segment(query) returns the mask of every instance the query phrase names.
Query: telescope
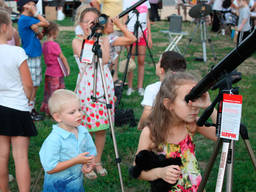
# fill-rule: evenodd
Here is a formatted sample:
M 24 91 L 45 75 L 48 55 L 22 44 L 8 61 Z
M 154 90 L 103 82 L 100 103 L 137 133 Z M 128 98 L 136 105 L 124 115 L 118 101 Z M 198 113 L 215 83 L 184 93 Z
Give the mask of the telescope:
M 185 100 L 186 102 L 193 101 L 198 98 L 204 93 L 209 90 L 212 86 L 214 86 L 216 82 L 225 77 L 225 75 L 231 72 L 237 67 L 246 59 L 252 55 L 256 48 L 256 28 L 254 28 L 250 35 L 245 39 L 236 47 L 230 52 L 215 66 L 214 66 L 206 76 L 198 82 L 196 86 L 192 88 L 190 92 L 185 96 Z
M 139 1 L 133 5 L 122 12 L 120 13 L 118 17 L 120 18 L 127 14 L 131 11 L 135 9 L 140 5 L 144 3 L 144 2 L 148 0 L 141 0 Z

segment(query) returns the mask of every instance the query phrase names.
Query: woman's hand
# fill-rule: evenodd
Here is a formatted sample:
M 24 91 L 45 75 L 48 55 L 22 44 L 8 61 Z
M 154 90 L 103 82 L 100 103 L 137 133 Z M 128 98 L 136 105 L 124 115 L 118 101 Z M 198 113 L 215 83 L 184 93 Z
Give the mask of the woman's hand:
M 171 166 L 164 167 L 159 169 L 159 178 L 161 178 L 165 181 L 171 184 L 175 184 L 178 180 L 180 176 L 181 172 L 181 170 L 179 166 L 177 165 L 169 165 Z

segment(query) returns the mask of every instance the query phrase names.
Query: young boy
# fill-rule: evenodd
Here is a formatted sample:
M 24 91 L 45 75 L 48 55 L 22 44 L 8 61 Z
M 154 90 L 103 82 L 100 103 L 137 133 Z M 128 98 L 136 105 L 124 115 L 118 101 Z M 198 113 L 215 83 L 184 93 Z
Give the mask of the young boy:
M 59 124 L 53 125 L 53 129 L 49 136 L 45 140 L 39 152 L 41 162 L 45 172 L 43 191 L 48 192 L 69 191 L 84 192 L 83 181 L 83 173 L 87 173 L 91 172 L 94 165 L 94 158 L 96 155 L 96 148 L 90 135 L 87 129 L 86 129 L 80 125 L 82 115 L 80 107 L 80 102 L 78 96 L 73 92 L 68 90 L 60 89 L 54 92 L 50 98 L 48 104 L 50 113 L 55 121 Z
M 36 93 L 37 89 L 40 84 L 42 78 L 41 73 L 41 58 L 42 50 L 40 42 L 40 38 L 41 40 L 44 35 L 40 32 L 39 27 L 47 27 L 49 24 L 45 18 L 37 13 L 36 4 L 39 0 L 18 0 L 18 10 L 20 11 L 21 15 L 18 22 L 18 28 L 19 34 L 21 38 L 23 48 L 28 56 L 28 60 L 27 60 L 31 75 L 33 82 L 33 93 L 30 99 L 29 105 L 31 109 L 31 116 L 33 120 L 42 120 L 43 116 L 39 115 L 34 109 Z
M 151 112 L 154 101 L 157 94 L 161 85 L 162 80 L 164 79 L 165 75 L 168 71 L 176 72 L 181 71 L 185 71 L 186 69 L 186 62 L 184 57 L 178 53 L 173 51 L 168 51 L 163 53 L 159 61 L 156 66 L 156 74 L 159 78 L 161 80 L 157 82 L 149 85 L 146 87 L 144 97 L 141 103 L 142 106 L 144 106 L 144 109 L 138 125 L 138 129 L 142 129 L 143 127 L 142 125 L 145 120 Z
M 249 0 L 238 0 L 239 10 L 239 17 L 237 29 L 238 33 L 237 41 L 237 45 L 239 45 L 242 41 L 243 40 L 249 35 L 251 30 L 250 21 L 250 9 L 248 5 L 249 4 Z

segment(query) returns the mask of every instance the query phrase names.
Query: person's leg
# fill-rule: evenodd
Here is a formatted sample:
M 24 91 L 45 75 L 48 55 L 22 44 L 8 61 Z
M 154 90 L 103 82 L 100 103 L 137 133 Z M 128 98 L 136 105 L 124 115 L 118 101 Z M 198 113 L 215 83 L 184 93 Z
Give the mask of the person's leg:
M 7 136 L 0 135 L 0 191 L 3 192 L 9 192 L 8 181 L 8 165 L 10 150 L 10 138 L 11 137 Z
M 139 46 L 138 64 L 138 83 L 137 85 L 138 89 L 141 88 L 143 88 L 144 72 L 144 63 L 146 50 L 146 46 Z
M 101 176 L 103 176 L 107 173 L 101 171 L 103 171 L 103 168 L 101 164 L 101 159 L 104 148 L 105 143 L 106 139 L 106 130 L 101 130 L 103 131 L 99 131 L 95 132 L 95 143 L 97 151 L 97 156 L 95 158 L 96 167 L 95 168 L 97 173 L 100 173 Z
M 19 192 L 29 192 L 30 190 L 30 171 L 28 157 L 28 150 L 30 137 L 16 136 L 15 137 L 11 137 L 12 148 L 12 152 L 14 160 L 15 165 L 16 177 L 19 190 Z
M 184 16 L 184 20 L 187 21 L 187 6 L 183 4 L 183 8 Z
M 177 11 L 178 15 L 181 15 L 180 10 L 181 4 L 177 4 Z

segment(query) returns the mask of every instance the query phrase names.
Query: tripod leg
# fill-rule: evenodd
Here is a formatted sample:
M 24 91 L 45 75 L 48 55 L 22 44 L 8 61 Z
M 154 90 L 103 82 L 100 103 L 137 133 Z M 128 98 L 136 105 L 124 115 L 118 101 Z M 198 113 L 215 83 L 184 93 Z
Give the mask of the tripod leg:
M 227 174 L 226 177 L 227 178 L 226 181 L 226 192 L 232 192 L 233 178 L 233 173 L 234 151 L 235 151 L 234 148 L 235 144 L 234 146 L 234 141 L 232 140 L 230 144 L 229 150 L 228 153 L 227 163 L 226 174 Z
M 206 36 L 205 36 L 205 39 L 207 39 L 210 46 L 210 49 L 211 49 L 215 61 L 217 60 L 216 54 L 214 50 L 214 47 L 213 46 L 211 38 L 209 37 L 209 35 L 208 35 L 209 33 L 207 33 L 207 28 L 206 28 Z M 208 35 L 208 37 L 207 36 Z M 209 37 L 209 38 L 208 38 Z
M 205 62 L 207 61 L 207 57 L 206 44 L 206 30 L 205 21 L 201 21 L 203 22 L 200 22 L 201 38 L 202 43 L 203 57 L 203 61 Z
M 206 184 L 211 171 L 217 156 L 222 143 L 222 140 L 220 139 L 218 139 L 215 146 L 214 151 L 208 163 L 204 174 L 201 182 L 198 189 L 198 192 L 203 192 L 204 189 Z
M 184 51 L 184 57 L 186 55 L 187 51 L 187 50 L 189 47 L 193 39 L 193 38 L 198 30 L 199 26 L 199 22 L 197 22 L 196 26 L 193 31 L 191 37 L 190 37 L 185 50 Z
M 216 184 L 215 192 L 222 192 L 223 181 L 224 181 L 225 170 L 227 162 L 228 153 L 229 149 L 230 141 L 226 140 L 224 140 L 222 148 L 222 151 L 221 155 L 219 168 L 217 181 Z
M 122 177 L 121 168 L 120 166 L 121 160 L 119 156 L 117 146 L 115 134 L 114 129 L 113 119 L 111 114 L 111 110 L 112 106 L 109 101 L 109 99 L 107 91 L 106 81 L 104 71 L 102 64 L 102 59 L 99 59 L 99 67 L 102 79 L 103 88 L 104 92 L 104 95 L 106 100 L 106 104 L 108 115 L 109 123 L 111 131 L 113 143 L 114 144 L 114 148 L 116 159 L 117 166 L 118 168 L 120 183 L 121 187 L 121 191 L 124 192 L 124 187 Z
M 250 144 L 249 139 L 247 128 L 244 124 L 241 123 L 240 126 L 240 134 L 242 138 L 244 141 L 246 147 L 250 156 L 252 162 L 255 169 L 256 171 L 256 159 L 254 153 Z

